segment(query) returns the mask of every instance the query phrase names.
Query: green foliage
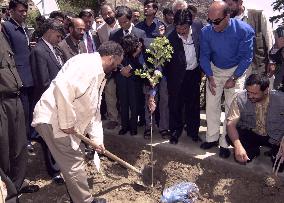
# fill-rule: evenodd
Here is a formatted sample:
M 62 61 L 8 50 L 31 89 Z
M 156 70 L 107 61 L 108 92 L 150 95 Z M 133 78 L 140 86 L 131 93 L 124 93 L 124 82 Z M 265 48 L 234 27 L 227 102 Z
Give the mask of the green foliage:
M 279 22 L 281 20 L 283 25 L 284 21 L 284 11 L 283 13 L 284 9 L 284 0 L 275 0 L 272 4 L 274 12 L 275 11 L 277 11 L 282 12 L 278 15 L 272 16 L 270 19 L 271 22 Z
M 81 10 L 85 8 L 90 8 L 94 10 L 96 15 L 98 13 L 100 5 L 104 3 L 106 1 L 104 0 L 75 0 L 71 1 L 67 0 L 58 0 L 59 5 L 61 10 L 66 11 L 71 11 L 75 13 L 77 13 Z
M 146 49 L 146 53 L 149 53 L 149 58 L 148 56 L 147 61 L 153 65 L 153 68 L 147 67 L 144 63 L 143 68 L 144 69 L 139 69 L 135 70 L 135 75 L 137 75 L 141 77 L 142 78 L 147 78 L 152 86 L 156 86 L 159 82 L 160 78 L 162 78 L 162 74 L 158 69 L 159 67 L 163 67 L 165 63 L 165 62 L 169 62 L 172 57 L 173 52 L 173 48 L 170 44 L 168 39 L 165 37 L 158 37 L 154 39 L 154 40 L 150 45 L 150 49 Z
M 27 16 L 26 23 L 28 26 L 35 27 L 36 22 L 35 19 L 39 14 L 40 16 L 40 12 L 37 10 L 31 10 L 33 11 L 29 11 Z

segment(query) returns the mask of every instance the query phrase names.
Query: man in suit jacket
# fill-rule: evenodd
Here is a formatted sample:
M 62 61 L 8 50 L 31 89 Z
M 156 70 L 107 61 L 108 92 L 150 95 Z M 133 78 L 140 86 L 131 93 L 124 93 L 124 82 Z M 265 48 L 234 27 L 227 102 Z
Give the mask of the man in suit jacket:
M 85 25 L 85 31 L 83 35 L 83 40 L 87 53 L 92 53 L 96 51 L 101 43 L 100 44 L 99 39 L 96 33 L 92 28 L 94 21 L 94 13 L 92 9 L 83 9 L 79 14 L 79 18 L 80 18 L 84 21 Z
M 58 45 L 62 52 L 64 56 L 65 61 L 69 60 L 72 57 L 78 54 L 85 53 L 87 53 L 87 50 L 82 40 L 83 38 L 84 33 L 85 29 L 85 25 L 84 21 L 80 18 L 73 18 L 70 23 L 69 26 L 69 31 L 70 35 L 68 35 L 65 39 L 61 41 Z
M 32 89 L 34 85 L 32 76 L 31 72 L 31 68 L 29 58 L 30 53 L 29 40 L 27 29 L 25 25 L 25 21 L 27 16 L 28 6 L 27 1 L 21 0 L 11 0 L 9 3 L 9 8 L 11 16 L 9 20 L 4 22 L 2 26 L 2 30 L 7 38 L 10 45 L 14 54 L 17 70 L 23 83 L 23 86 L 20 91 L 21 91 L 20 97 L 23 104 L 24 111 L 25 115 L 26 133 L 27 137 L 30 142 L 31 139 L 31 128 L 30 128 L 32 113 L 31 109 L 31 105 Z M 30 143 L 28 146 L 29 151 L 32 152 L 34 151 Z
M 172 31 L 168 36 L 170 43 L 173 47 L 174 51 L 171 61 L 166 65 L 165 70 L 168 84 L 169 104 L 169 110 L 170 114 L 169 119 L 171 135 L 170 139 L 170 143 L 177 144 L 178 140 L 182 133 L 184 124 L 182 119 L 183 111 L 182 111 L 185 106 L 185 122 L 187 126 L 187 135 L 191 137 L 194 142 L 198 141 L 199 139 L 198 135 L 200 123 L 200 85 L 201 73 L 199 65 L 199 36 L 201 29 L 196 30 L 195 28 L 191 27 L 192 23 L 192 15 L 188 9 L 184 9 L 177 11 L 174 17 L 175 30 Z
M 112 77 L 110 78 L 109 78 L 105 86 L 104 93 L 107 110 L 107 119 L 110 120 L 106 123 L 105 127 L 109 129 L 115 129 L 118 124 L 118 117 L 117 102 L 116 85 L 115 81 L 113 77 Z M 100 10 L 103 20 L 104 18 L 105 23 L 100 26 L 97 30 L 98 37 L 101 44 L 109 40 L 110 33 L 115 30 L 119 28 L 119 24 L 115 18 L 115 12 L 112 5 L 110 4 L 105 4 L 103 5 L 102 5 Z
M 139 48 L 139 38 L 142 42 L 146 36 L 145 32 L 133 26 L 131 22 L 132 12 L 130 8 L 126 6 L 120 6 L 116 11 L 116 17 L 118 21 L 121 28 L 111 33 L 109 39 L 114 41 L 118 43 L 122 43 L 123 37 L 129 35 L 134 35 L 137 40 L 137 46 L 135 50 L 127 51 L 125 50 L 126 55 L 125 56 L 122 64 L 123 66 L 119 73 L 116 74 L 116 80 L 120 104 L 121 116 L 121 123 L 122 127 L 118 134 L 123 135 L 129 130 L 131 135 L 137 135 L 138 106 L 139 79 L 135 76 L 133 71 L 137 68 L 140 68 L 142 65 L 139 61 L 140 52 L 141 53 L 142 43 Z M 131 116 L 129 119 L 129 108 L 131 111 Z M 140 49 L 140 51 L 135 54 L 137 48 Z M 128 42 L 124 40 L 124 45 Z M 134 40 L 134 38 L 128 40 L 130 41 Z
M 43 36 L 32 50 L 31 55 L 31 64 L 34 81 L 36 88 L 34 89 L 33 100 L 34 106 L 41 96 L 50 85 L 52 80 L 54 79 L 64 63 L 63 55 L 59 53 L 59 48 L 55 47 L 61 41 L 64 34 L 64 29 L 63 25 L 59 23 L 54 19 L 48 19 L 42 26 Z M 61 184 L 64 182 L 61 176 L 60 177 L 60 172 L 44 141 L 40 139 L 45 154 L 45 158 L 47 169 L 49 174 L 57 184 Z

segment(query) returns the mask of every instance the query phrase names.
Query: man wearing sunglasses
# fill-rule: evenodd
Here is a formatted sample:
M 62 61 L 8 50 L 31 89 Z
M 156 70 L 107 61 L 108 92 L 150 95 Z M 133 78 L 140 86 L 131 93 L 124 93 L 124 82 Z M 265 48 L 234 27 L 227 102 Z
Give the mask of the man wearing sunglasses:
M 231 155 L 229 149 L 227 149 L 228 145 L 225 139 L 226 131 L 226 123 L 223 124 L 223 133 L 219 140 L 220 127 L 221 105 L 221 98 L 224 91 L 225 98 L 225 112 L 227 113 L 235 93 L 243 89 L 247 69 L 252 62 L 253 54 L 253 48 L 254 32 L 252 28 L 246 23 L 236 19 L 230 19 L 230 10 L 227 4 L 222 1 L 216 1 L 211 4 L 208 13 L 208 22 L 209 24 L 202 29 L 200 43 L 200 64 L 207 77 L 206 98 L 206 106 L 207 126 L 206 141 L 199 146 L 203 149 L 208 149 L 218 145 L 218 139 L 220 146 L 220 151 L 219 156 L 223 158 L 227 158 Z

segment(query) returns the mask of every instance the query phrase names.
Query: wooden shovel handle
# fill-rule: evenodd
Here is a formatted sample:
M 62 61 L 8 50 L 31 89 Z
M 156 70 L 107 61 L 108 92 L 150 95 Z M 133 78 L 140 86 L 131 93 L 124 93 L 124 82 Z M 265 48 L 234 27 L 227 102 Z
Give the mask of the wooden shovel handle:
M 118 157 L 107 150 L 105 150 L 103 154 L 109 158 L 117 162 L 128 169 L 129 169 L 141 175 L 142 173 L 141 171 L 127 162 Z M 74 135 L 83 141 L 91 146 L 92 146 L 93 149 L 99 148 L 100 147 L 91 140 L 85 136 L 81 134 L 77 133 Z

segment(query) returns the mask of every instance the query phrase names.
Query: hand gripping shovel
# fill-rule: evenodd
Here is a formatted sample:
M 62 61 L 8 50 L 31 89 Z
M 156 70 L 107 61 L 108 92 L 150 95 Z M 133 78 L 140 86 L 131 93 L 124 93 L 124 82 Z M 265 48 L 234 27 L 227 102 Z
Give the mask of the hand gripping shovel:
M 127 162 L 121 159 L 107 150 L 105 150 L 103 154 L 109 158 L 115 161 L 120 164 L 126 168 L 131 170 L 137 173 L 139 176 L 143 176 L 142 171 L 133 166 Z M 94 149 L 96 149 L 98 146 L 93 141 L 81 134 L 77 132 L 75 135 L 78 138 L 88 144 Z M 134 183 L 144 187 L 145 187 L 143 181 L 138 181 Z

